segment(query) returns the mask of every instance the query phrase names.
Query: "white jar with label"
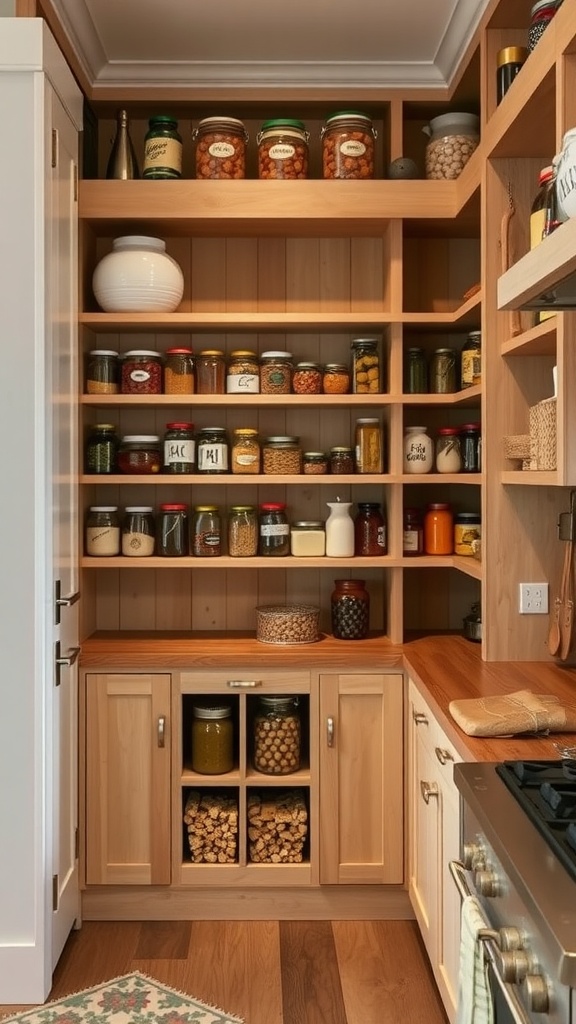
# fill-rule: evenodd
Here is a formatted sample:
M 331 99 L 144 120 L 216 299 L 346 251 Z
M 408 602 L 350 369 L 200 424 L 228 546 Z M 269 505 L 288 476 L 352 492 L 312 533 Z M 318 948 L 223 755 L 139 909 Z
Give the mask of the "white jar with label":
M 434 448 L 432 438 L 428 435 L 426 426 L 409 426 L 405 428 L 403 455 L 403 471 L 407 474 L 426 474 L 432 470 L 434 463 Z

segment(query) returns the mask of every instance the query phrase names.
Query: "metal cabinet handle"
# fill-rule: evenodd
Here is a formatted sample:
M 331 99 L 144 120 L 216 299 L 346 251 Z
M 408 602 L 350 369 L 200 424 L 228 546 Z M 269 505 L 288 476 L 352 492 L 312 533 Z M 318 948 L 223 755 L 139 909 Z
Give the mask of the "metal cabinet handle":
M 237 689 L 250 689 L 260 687 L 262 686 L 262 680 L 228 680 L 227 683 L 228 688 Z
M 54 580 L 54 624 L 59 625 L 61 621 L 60 609 L 63 607 L 70 607 L 78 602 L 80 598 L 80 591 L 75 592 L 67 596 L 61 596 L 61 579 Z
M 159 716 L 157 726 L 157 745 L 160 749 L 165 747 L 166 720 L 166 716 Z
M 430 799 L 433 797 L 438 797 L 438 787 L 436 783 L 429 783 L 425 781 L 421 780 L 420 783 L 421 796 L 426 804 L 429 804 Z
M 74 665 L 81 651 L 81 647 L 72 647 L 66 656 L 61 656 L 61 650 L 60 641 L 55 641 L 55 654 L 54 658 L 55 672 L 55 686 L 59 686 L 61 682 L 61 667 L 70 667 Z
M 447 750 L 439 747 L 435 747 L 435 753 L 437 758 L 441 765 L 445 765 L 449 761 L 454 761 L 452 754 Z
M 335 726 L 333 717 L 329 716 L 327 719 L 327 747 L 333 747 L 334 745 Z
M 418 712 L 413 709 L 412 713 L 412 717 L 415 724 L 428 724 L 428 720 L 426 715 L 424 713 Z
M 55 660 L 57 665 L 62 666 L 72 666 L 76 661 L 81 651 L 81 647 L 74 647 L 69 649 L 69 653 L 66 657 L 57 656 Z

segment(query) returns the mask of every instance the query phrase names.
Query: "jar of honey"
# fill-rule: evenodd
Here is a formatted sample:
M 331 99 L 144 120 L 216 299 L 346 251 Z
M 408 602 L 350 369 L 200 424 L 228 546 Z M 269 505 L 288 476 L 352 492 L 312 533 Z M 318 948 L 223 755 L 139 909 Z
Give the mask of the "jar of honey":
M 233 769 L 233 726 L 230 705 L 212 706 L 194 705 L 193 709 L 192 736 L 192 770 L 203 775 L 212 775 L 225 774 Z

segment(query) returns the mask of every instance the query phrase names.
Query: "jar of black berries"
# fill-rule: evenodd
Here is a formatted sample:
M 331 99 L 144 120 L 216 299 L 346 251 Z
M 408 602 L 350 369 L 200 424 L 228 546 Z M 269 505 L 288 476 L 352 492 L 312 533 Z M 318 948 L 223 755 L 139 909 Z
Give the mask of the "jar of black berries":
M 365 586 L 365 581 L 358 579 L 337 579 L 331 597 L 331 612 L 333 636 L 337 639 L 348 640 L 360 640 L 368 637 L 370 613 L 370 598 Z

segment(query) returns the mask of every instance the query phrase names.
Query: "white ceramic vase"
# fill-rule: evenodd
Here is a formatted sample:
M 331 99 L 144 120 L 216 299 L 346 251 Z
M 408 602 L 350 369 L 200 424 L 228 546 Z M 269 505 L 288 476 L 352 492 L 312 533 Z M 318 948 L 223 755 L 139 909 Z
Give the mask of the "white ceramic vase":
M 95 298 L 105 312 L 173 312 L 181 302 L 184 288 L 184 279 L 182 271 L 176 260 L 167 254 L 165 242 L 159 238 L 131 235 L 113 239 L 113 250 L 101 259 L 94 271 L 92 282 Z
M 354 523 L 349 512 L 353 503 L 341 502 L 327 502 L 330 513 L 325 525 L 326 541 L 326 557 L 352 557 L 354 553 Z
M 434 454 L 433 443 L 424 426 L 410 426 L 405 428 L 403 459 L 403 471 L 407 474 L 426 474 L 432 470 L 434 462 Z

